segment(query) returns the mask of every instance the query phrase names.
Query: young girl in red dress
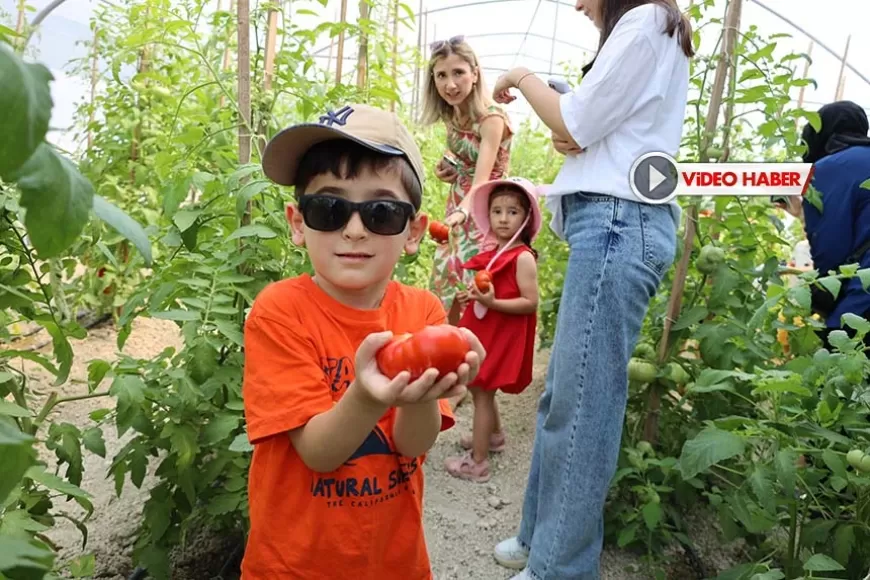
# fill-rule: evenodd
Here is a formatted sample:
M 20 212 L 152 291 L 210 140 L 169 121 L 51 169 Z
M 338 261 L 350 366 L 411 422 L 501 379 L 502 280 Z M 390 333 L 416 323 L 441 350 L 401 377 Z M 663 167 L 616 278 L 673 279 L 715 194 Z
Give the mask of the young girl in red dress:
M 483 291 L 472 283 L 462 301 L 474 301 L 465 311 L 457 326 L 470 328 L 485 347 L 487 355 L 476 378 L 470 385 L 474 406 L 473 430 L 471 435 L 462 436 L 460 443 L 468 452 L 446 460 L 446 469 L 453 476 L 480 483 L 490 480 L 489 451 L 503 451 L 505 441 L 495 397 L 497 390 L 510 394 L 519 394 L 531 383 L 538 302 L 536 254 L 530 245 L 540 230 L 542 221 L 535 185 L 523 178 L 507 178 L 486 182 L 473 190 L 471 217 L 483 236 L 482 251 L 462 265 L 465 270 L 488 271 L 491 277 L 491 286 Z

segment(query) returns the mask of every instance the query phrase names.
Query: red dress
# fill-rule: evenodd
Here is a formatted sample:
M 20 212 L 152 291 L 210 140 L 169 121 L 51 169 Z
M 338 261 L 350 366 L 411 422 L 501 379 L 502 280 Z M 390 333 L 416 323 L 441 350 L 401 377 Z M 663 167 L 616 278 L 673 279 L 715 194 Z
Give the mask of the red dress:
M 469 302 L 457 326 L 469 328 L 478 337 L 486 351 L 486 357 L 477 376 L 470 386 L 488 390 L 499 390 L 511 394 L 520 394 L 532 381 L 534 347 L 537 316 L 535 312 L 528 314 L 509 314 L 489 309 L 481 320 L 474 313 L 473 302 Z M 524 245 L 519 245 L 504 252 L 490 268 L 495 297 L 499 299 L 511 299 L 521 297 L 516 275 L 518 258 L 524 252 L 532 250 Z M 463 264 L 463 268 L 470 270 L 483 270 L 498 250 L 498 249 L 481 252 Z

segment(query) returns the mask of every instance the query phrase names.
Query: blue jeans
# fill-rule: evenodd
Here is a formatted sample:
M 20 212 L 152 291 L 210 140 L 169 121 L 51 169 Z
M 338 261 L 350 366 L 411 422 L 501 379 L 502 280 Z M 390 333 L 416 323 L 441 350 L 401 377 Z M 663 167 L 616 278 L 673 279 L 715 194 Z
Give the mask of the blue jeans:
M 667 205 L 657 206 L 583 192 L 563 196 L 564 236 L 571 247 L 544 392 L 539 403 L 534 445 L 518 540 L 530 551 L 528 570 L 536 580 L 598 580 L 600 556 L 603 542 L 603 509 L 618 458 L 628 391 L 627 364 L 636 344 L 650 302 L 675 257 L 679 210 Z

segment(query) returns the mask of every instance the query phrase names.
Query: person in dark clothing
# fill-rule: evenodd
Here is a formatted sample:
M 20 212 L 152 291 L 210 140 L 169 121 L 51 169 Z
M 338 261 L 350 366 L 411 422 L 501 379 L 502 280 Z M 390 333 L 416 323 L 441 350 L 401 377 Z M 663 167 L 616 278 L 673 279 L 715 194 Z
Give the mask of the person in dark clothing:
M 789 213 L 802 218 L 815 268 L 822 277 L 846 264 L 859 263 L 861 269 L 870 268 L 870 140 L 867 114 L 861 107 L 850 101 L 839 101 L 822 106 L 819 112 L 822 127 L 818 132 L 808 123 L 801 136 L 808 148 L 803 157 L 804 162 L 814 164 L 812 185 L 820 194 L 822 205 L 820 210 L 808 199 L 789 199 Z M 854 331 L 842 324 L 842 315 L 852 313 L 870 320 L 870 291 L 864 288 L 859 276 L 844 280 L 839 293 L 835 298 L 821 289 L 813 289 L 813 309 L 825 319 L 826 329 L 819 334 L 828 349 L 832 348 L 827 339 L 830 332 L 841 328 L 854 337 Z M 865 342 L 870 346 L 870 335 L 866 335 Z

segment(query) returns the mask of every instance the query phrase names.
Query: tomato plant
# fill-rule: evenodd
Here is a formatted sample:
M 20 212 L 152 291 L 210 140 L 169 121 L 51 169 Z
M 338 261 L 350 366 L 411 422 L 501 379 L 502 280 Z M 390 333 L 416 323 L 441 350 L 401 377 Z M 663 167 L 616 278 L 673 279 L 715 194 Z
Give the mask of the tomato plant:
M 430 368 L 438 369 L 440 377 L 457 370 L 464 361 L 471 348 L 469 342 L 459 328 L 451 325 L 427 326 L 414 333 L 407 333 L 392 338 L 376 355 L 377 364 L 382 373 L 389 378 L 393 378 L 403 371 L 408 371 L 413 381 Z

